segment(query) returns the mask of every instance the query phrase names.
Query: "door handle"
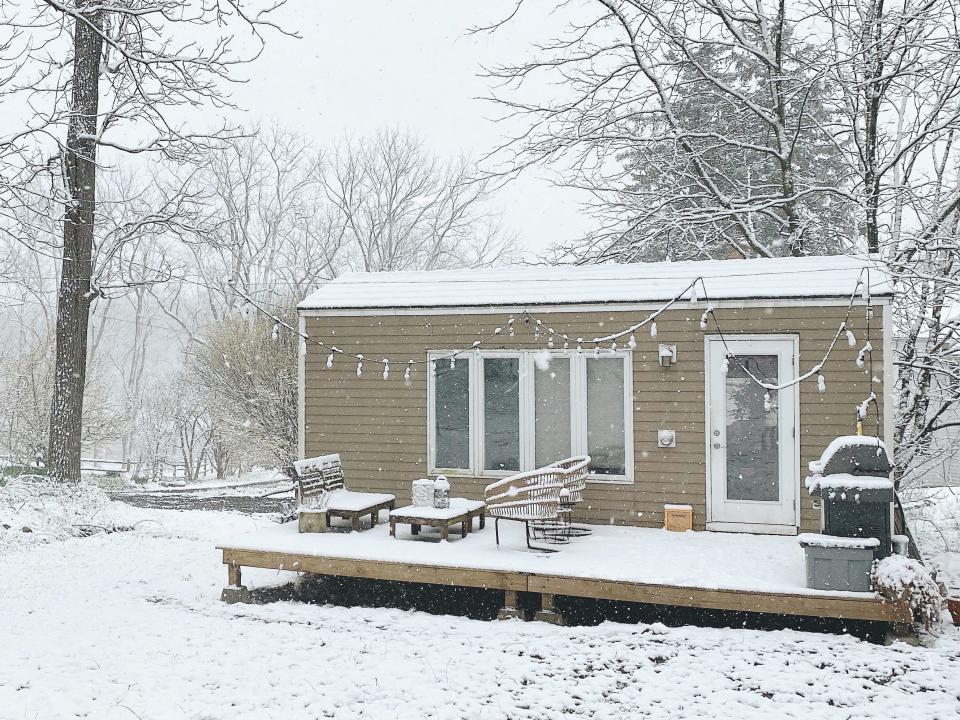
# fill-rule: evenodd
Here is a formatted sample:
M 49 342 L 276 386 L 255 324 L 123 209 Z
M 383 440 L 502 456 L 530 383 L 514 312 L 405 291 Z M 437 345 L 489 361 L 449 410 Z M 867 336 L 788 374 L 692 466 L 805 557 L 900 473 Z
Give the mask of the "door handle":
M 718 442 L 714 442 L 713 444 L 713 448 L 716 449 L 721 449 L 725 446 L 722 445 Z

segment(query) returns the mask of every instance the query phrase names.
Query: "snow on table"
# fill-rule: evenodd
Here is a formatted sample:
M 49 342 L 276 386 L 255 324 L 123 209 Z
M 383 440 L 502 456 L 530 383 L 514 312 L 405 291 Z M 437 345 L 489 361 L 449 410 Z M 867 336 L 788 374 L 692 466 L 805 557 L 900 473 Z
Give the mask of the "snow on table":
M 319 507 L 301 506 L 300 511 L 309 511 L 324 512 L 329 511 L 360 512 L 374 505 L 386 503 L 394 499 L 394 495 L 351 491 L 341 488 L 328 493 Z
M 405 517 L 429 520 L 449 520 L 469 512 L 477 510 L 484 506 L 484 501 L 474 501 L 463 498 L 450 498 L 450 506 L 446 508 L 437 508 L 430 506 L 424 506 L 410 505 L 395 509 L 390 512 L 390 517 Z
M 224 538 L 217 547 L 345 559 L 368 560 L 484 570 L 523 572 L 592 579 L 713 589 L 868 598 L 873 594 L 806 589 L 804 553 L 796 537 L 706 532 L 672 532 L 661 529 L 614 526 L 593 526 L 593 535 L 575 539 L 556 553 L 543 554 L 526 550 L 522 523 L 500 524 L 501 546 L 497 549 L 491 528 L 471 534 L 455 543 L 439 543 L 425 539 L 398 543 L 390 537 L 388 523 L 360 532 L 299 533 L 295 524 L 287 523 L 252 533 Z

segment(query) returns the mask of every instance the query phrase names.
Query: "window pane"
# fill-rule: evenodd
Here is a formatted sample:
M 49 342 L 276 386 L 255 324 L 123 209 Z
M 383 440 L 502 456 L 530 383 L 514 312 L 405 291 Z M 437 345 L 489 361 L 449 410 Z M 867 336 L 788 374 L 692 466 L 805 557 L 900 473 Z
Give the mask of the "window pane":
M 539 467 L 570 457 L 570 362 L 568 358 L 551 357 L 548 362 L 537 362 L 535 368 L 535 465 Z
M 457 358 L 455 366 L 451 368 L 448 361 L 439 361 L 435 363 L 435 421 L 436 449 L 435 466 L 441 468 L 469 469 L 469 360 L 465 358 Z
M 588 452 L 592 459 L 590 464 L 591 472 L 598 474 L 625 475 L 624 418 L 624 362 L 622 358 L 586 358 L 587 415 Z
M 778 355 L 738 355 L 740 363 L 730 362 L 726 380 L 726 392 L 727 498 L 731 500 L 766 501 L 779 501 L 779 417 L 776 391 L 769 391 L 770 401 L 768 405 L 764 400 L 765 390 L 750 379 L 741 364 L 755 377 L 770 384 L 778 384 Z
M 520 442 L 519 413 L 519 358 L 485 358 L 484 362 L 484 421 L 485 429 L 484 446 L 485 470 L 519 470 Z

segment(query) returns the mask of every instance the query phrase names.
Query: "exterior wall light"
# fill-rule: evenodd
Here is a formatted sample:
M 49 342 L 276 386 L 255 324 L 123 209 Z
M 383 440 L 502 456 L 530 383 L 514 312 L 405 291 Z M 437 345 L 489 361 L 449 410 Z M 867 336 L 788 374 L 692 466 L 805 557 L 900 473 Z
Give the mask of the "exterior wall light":
M 659 347 L 659 364 L 666 369 L 676 362 L 676 345 L 671 345 L 661 344 Z

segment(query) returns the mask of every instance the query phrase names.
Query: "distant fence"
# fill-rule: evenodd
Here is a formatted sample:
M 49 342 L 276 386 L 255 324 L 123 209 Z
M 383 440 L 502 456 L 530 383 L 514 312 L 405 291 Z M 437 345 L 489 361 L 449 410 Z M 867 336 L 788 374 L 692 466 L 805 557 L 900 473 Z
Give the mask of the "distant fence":
M 167 478 L 171 477 L 181 479 L 186 477 L 186 469 L 184 463 L 176 463 L 161 459 L 149 462 L 141 462 L 117 460 L 102 458 L 81 458 L 81 472 L 88 473 L 102 473 L 106 475 L 117 476 L 130 472 L 134 472 L 141 476 L 149 476 L 154 475 L 154 469 L 160 470 L 157 475 Z M 0 457 L 0 475 L 11 477 L 22 475 L 48 475 L 47 468 L 33 464 L 27 464 L 15 462 L 9 457 Z

